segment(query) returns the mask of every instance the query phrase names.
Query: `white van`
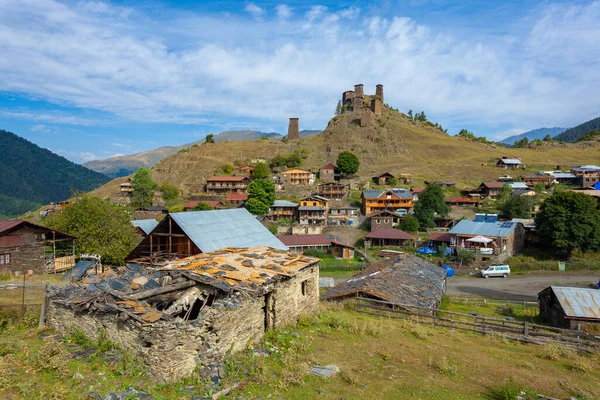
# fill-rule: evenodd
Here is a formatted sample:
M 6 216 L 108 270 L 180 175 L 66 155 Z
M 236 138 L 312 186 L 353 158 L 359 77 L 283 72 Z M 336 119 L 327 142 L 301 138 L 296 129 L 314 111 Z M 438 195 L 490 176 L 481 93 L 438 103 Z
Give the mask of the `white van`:
M 482 277 L 487 278 L 496 276 L 500 277 L 507 278 L 510 273 L 510 268 L 508 264 L 503 264 L 501 265 L 491 265 L 486 268 L 481 270 L 480 273 Z

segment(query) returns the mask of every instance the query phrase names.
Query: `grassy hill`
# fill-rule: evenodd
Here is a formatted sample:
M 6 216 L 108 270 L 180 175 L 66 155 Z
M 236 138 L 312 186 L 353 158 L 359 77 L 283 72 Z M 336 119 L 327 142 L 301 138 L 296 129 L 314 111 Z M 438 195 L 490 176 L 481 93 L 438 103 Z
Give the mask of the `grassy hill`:
M 550 145 L 506 150 L 503 146 L 491 146 L 472 139 L 450 136 L 426 122 L 415 121 L 396 111 L 384 107 L 384 113 L 367 127 L 361 127 L 354 113 L 342 114 L 331 119 L 326 129 L 320 134 L 285 143 L 272 140 L 257 140 L 241 142 L 231 141 L 192 147 L 187 151 L 177 153 L 165 158 L 152 169 L 153 178 L 160 183 L 167 181 L 183 189 L 192 186 L 199 187 L 224 164 L 241 163 L 258 158 L 269 160 L 278 155 L 300 151 L 306 156 L 301 167 L 316 170 L 328 162 L 335 162 L 340 151 L 349 150 L 358 155 L 361 165 L 358 175 L 360 180 L 366 183 L 372 175 L 385 171 L 413 174 L 413 186 L 422 185 L 424 180 L 445 179 L 456 181 L 462 187 L 477 185 L 483 180 L 494 180 L 508 171 L 495 168 L 495 159 L 508 155 L 522 158 L 527 167 L 528 171 L 509 171 L 513 177 L 539 170 L 554 169 L 558 164 L 565 167 L 596 162 L 600 154 L 600 143 L 573 144 L 555 143 Z M 94 193 L 103 197 L 118 189 L 118 181 L 114 181 Z
M 109 178 L 101 174 L 76 164 L 64 158 L 38 146 L 8 131 L 0 130 L 0 142 L 2 146 L 3 154 L 0 158 L 0 217 L 12 217 L 23 213 L 43 204 L 65 200 L 75 191 L 89 191 L 107 182 Z
M 592 131 L 600 129 L 600 117 L 596 118 L 569 129 L 554 137 L 554 140 L 565 142 L 575 142 L 582 136 Z

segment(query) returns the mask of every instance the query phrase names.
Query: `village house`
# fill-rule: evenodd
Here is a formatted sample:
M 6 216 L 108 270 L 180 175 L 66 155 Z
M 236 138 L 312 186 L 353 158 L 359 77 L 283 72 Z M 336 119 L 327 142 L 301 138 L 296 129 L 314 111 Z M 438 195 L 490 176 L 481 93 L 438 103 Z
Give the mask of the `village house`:
M 567 329 L 576 329 L 596 331 L 600 328 L 600 289 L 570 287 L 551 286 L 538 293 L 538 300 L 540 308 L 540 316 L 543 321 L 555 327 Z
M 451 246 L 455 252 L 465 249 L 475 251 L 477 260 L 484 261 L 491 256 L 498 256 L 509 257 L 518 254 L 524 245 L 525 231 L 523 224 L 516 222 L 506 222 L 498 221 L 498 216 L 495 214 L 476 214 L 475 220 L 461 220 L 450 230 L 451 238 Z
M 336 301 L 360 297 L 378 300 L 394 304 L 398 307 L 409 310 L 413 307 L 417 307 L 434 310 L 438 308 L 446 291 L 446 271 L 426 260 L 410 254 L 403 253 L 369 266 L 358 275 L 328 290 L 320 299 L 325 300 L 331 300 Z
M 298 216 L 298 204 L 285 200 L 275 200 L 273 204 L 270 207 L 269 212 L 267 216 L 268 219 L 275 222 L 280 221 L 285 221 L 292 222 L 296 220 Z
M 194 208 L 201 202 L 206 204 L 216 210 L 225 209 L 229 208 L 228 207 L 224 202 L 216 200 L 206 200 L 198 199 L 196 200 L 189 200 L 184 206 L 184 211 L 194 211 Z
M 554 177 L 550 175 L 546 174 L 528 174 L 521 177 L 523 181 L 529 189 L 533 189 L 537 184 L 542 184 L 546 188 L 551 188 L 554 184 Z
M 444 180 L 440 180 L 442 181 L 425 181 L 424 183 L 427 185 L 438 185 L 442 187 L 443 188 L 452 188 L 456 187 L 456 182 Z
M 158 221 L 154 219 L 142 219 L 140 220 L 135 220 L 131 221 L 132 225 L 136 228 L 136 232 L 142 237 L 145 237 L 149 235 L 152 231 L 158 224 Z
M 34 273 L 52 273 L 70 268 L 76 263 L 73 250 L 75 237 L 52 229 L 21 220 L 0 220 L 0 274 L 7 273 L 26 273 L 30 270 Z
M 281 180 L 283 184 L 302 185 L 309 185 L 314 183 L 314 175 L 312 172 L 298 169 L 289 169 L 282 172 L 281 176 Z
M 403 173 L 396 175 L 396 179 L 399 185 L 400 184 L 407 184 L 411 183 L 411 174 Z
M 210 194 L 224 194 L 232 192 L 245 192 L 249 185 L 250 179 L 246 176 L 213 176 L 207 178 L 206 188 L 206 192 Z
M 317 195 L 332 200 L 336 200 L 340 201 L 345 200 L 350 192 L 350 184 L 342 184 L 335 182 L 330 182 L 326 183 L 317 184 Z
M 479 205 L 479 201 L 473 198 L 469 198 L 460 196 L 453 196 L 455 197 L 450 197 L 445 200 L 446 204 L 447 204 L 451 207 L 455 208 L 478 207 Z
M 168 212 L 168 208 L 161 206 L 149 206 L 147 207 L 140 207 L 134 210 L 134 219 L 138 220 L 149 219 L 154 219 L 159 218 L 163 215 L 166 215 Z
M 396 178 L 391 173 L 387 172 L 383 172 L 378 175 L 373 177 L 373 181 L 377 184 L 382 185 L 388 185 L 391 179 L 395 180 Z
M 449 247 L 451 242 L 451 234 L 448 232 L 432 232 L 428 239 L 428 246 L 432 248 L 437 249 L 441 247 L 443 245 L 445 245 Z
M 419 197 L 419 194 L 423 192 L 426 189 L 422 188 L 414 188 L 410 189 L 411 193 L 412 193 L 413 201 L 414 202 L 418 201 Z
M 506 184 L 511 188 L 511 193 L 514 193 L 514 191 L 519 190 L 529 190 L 528 186 L 523 182 L 511 182 Z
M 554 178 L 554 183 L 561 184 L 572 185 L 576 184 L 577 176 L 570 172 L 563 172 L 559 170 L 555 171 L 539 171 L 538 174 L 548 174 Z
M 393 228 L 397 227 L 402 220 L 403 216 L 395 212 L 388 210 L 383 210 L 378 212 L 372 213 L 369 219 L 370 221 L 370 230 L 373 231 L 382 228 Z
M 525 168 L 525 165 L 523 165 L 521 160 L 522 159 L 518 158 L 503 157 L 497 161 L 496 166 L 499 168 L 510 169 L 514 169 Z
M 500 193 L 502 189 L 505 184 L 504 182 L 491 181 L 483 182 L 479 187 L 470 192 L 476 192 L 480 194 L 482 198 L 496 198 Z
M 298 253 L 303 253 L 308 250 L 315 250 L 327 253 L 331 253 L 335 258 L 349 259 L 353 259 L 355 254 L 356 249 L 352 246 L 323 234 L 310 234 L 308 235 L 289 235 L 279 236 L 278 239 L 288 247 L 291 252 Z
M 357 224 L 360 212 L 360 209 L 355 207 L 337 206 L 330 206 L 328 213 L 328 225 L 339 225 L 348 226 Z
M 248 198 L 248 194 L 246 193 L 236 192 L 232 192 L 227 195 L 226 200 L 227 203 L 234 206 L 241 206 L 246 202 Z
M 298 208 L 299 216 L 299 221 L 301 225 L 327 225 L 327 219 L 329 207 L 329 199 L 317 195 L 313 195 L 309 197 L 301 200 Z
M 138 244 L 125 259 L 129 261 L 159 265 L 174 259 L 179 259 L 228 247 L 234 248 L 253 247 L 264 245 L 279 249 L 288 250 L 285 246 L 274 236 L 251 214 L 244 207 L 235 209 L 199 211 L 170 213 L 155 227 L 153 231 Z
M 570 169 L 570 172 L 576 176 L 576 182 L 579 186 L 584 187 L 590 187 L 600 181 L 600 166 L 592 165 L 584 165 L 579 167 Z
M 245 165 L 239 167 L 235 169 L 235 175 L 238 176 L 252 177 L 254 169 L 254 166 L 250 165 Z
M 333 163 L 329 163 L 319 169 L 319 179 L 323 182 L 327 183 L 332 182 L 339 181 L 341 177 L 339 170 Z
M 319 302 L 319 259 L 265 247 L 236 249 L 228 248 L 175 261 L 150 274 L 135 264 L 113 269 L 94 278 L 101 284 L 69 286 L 56 289 L 50 293 L 45 322 L 51 327 L 67 335 L 78 329 L 95 342 L 101 335 L 147 365 L 149 373 L 159 383 L 176 382 L 198 371 L 213 373 L 212 366 L 220 364 L 225 357 L 245 349 L 249 343 L 260 340 L 267 331 L 284 326 L 297 320 L 300 316 L 317 310 Z
M 379 228 L 379 229 L 366 233 L 364 237 L 365 241 L 367 247 L 414 247 L 414 237 L 408 233 L 405 232 L 398 229 L 390 228 Z
M 393 189 L 391 190 L 364 190 L 362 193 L 362 203 L 364 215 L 369 216 L 374 213 L 388 209 L 388 210 L 395 211 L 403 210 L 408 213 L 413 206 L 413 194 L 407 189 Z

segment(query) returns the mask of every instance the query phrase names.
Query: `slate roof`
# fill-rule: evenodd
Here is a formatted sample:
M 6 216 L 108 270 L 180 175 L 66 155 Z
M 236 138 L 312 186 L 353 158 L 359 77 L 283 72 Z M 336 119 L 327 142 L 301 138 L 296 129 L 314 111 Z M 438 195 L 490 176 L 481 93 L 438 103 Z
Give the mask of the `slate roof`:
M 430 262 L 410 254 L 404 253 L 392 258 L 372 265 L 359 274 L 347 281 L 332 288 L 320 297 L 324 300 L 341 299 L 358 295 L 403 305 L 428 308 L 435 307 L 440 303 L 444 292 L 446 271 Z
M 461 220 L 451 229 L 449 233 L 455 235 L 459 234 L 464 235 L 498 237 L 508 237 L 516 227 L 518 223 L 516 222 L 503 222 L 499 221 L 493 222 L 478 222 L 470 220 Z
M 227 247 L 240 248 L 266 246 L 278 249 L 287 250 L 286 246 L 279 240 L 251 214 L 244 207 L 235 209 L 181 212 L 168 214 L 174 221 L 203 253 L 209 252 Z
M 132 225 L 137 228 L 139 228 L 147 235 L 158 225 L 158 221 L 154 219 L 148 219 L 144 220 L 135 220 L 131 221 Z
M 298 207 L 298 204 L 294 203 L 290 201 L 284 200 L 275 200 L 272 206 L 270 207 Z
M 558 300 L 562 309 L 567 317 L 600 319 L 600 290 L 596 289 L 569 287 L 552 286 L 549 288 L 544 289 L 544 291 L 551 289 Z
M 404 189 L 382 190 L 377 190 L 371 189 L 369 190 L 363 190 L 363 196 L 368 199 L 376 199 L 389 192 L 393 193 L 400 198 L 407 199 L 412 199 L 412 194 L 409 189 Z
M 390 228 L 381 228 L 371 232 L 365 233 L 365 239 L 389 239 L 408 240 L 412 240 L 415 238 L 408 233 L 405 232 L 398 229 Z

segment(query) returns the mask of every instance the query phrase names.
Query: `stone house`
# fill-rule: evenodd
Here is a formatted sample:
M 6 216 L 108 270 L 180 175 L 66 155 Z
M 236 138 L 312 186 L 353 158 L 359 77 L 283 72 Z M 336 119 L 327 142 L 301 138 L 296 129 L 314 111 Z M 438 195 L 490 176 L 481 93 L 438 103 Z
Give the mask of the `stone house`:
M 235 169 L 235 175 L 238 176 L 252 177 L 254 169 L 254 166 L 250 165 L 245 165 L 239 167 Z
M 359 220 L 360 209 L 355 207 L 339 206 L 332 206 L 329 208 L 327 224 L 330 225 L 343 225 L 347 226 L 357 224 Z
M 62 287 L 50 293 L 46 317 L 47 324 L 60 332 L 71 333 L 76 329 L 95 341 L 100 332 L 105 332 L 105 337 L 148 365 L 149 371 L 158 382 L 173 382 L 192 375 L 195 371 L 217 364 L 228 355 L 245 349 L 249 342 L 260 340 L 267 330 L 281 327 L 296 320 L 303 314 L 316 311 L 319 301 L 319 260 L 267 247 L 235 249 L 228 248 L 175 261 L 151 274 L 133 264 L 110 271 L 95 278 L 104 283 L 89 291 L 87 285 Z
M 371 214 L 370 221 L 370 227 L 371 231 L 373 231 L 382 228 L 394 228 L 398 226 L 401 221 L 403 217 L 399 214 L 395 212 L 388 210 L 384 210 Z
M 569 287 L 551 286 L 538 293 L 538 300 L 540 307 L 540 316 L 542 320 L 555 327 L 567 329 L 577 329 L 578 326 L 584 330 L 589 329 L 595 331 L 600 327 L 600 289 Z
M 479 206 L 479 201 L 473 198 L 471 198 L 460 196 L 453 196 L 455 197 L 450 197 L 445 200 L 446 204 L 454 208 L 462 208 L 475 207 Z
M 330 182 L 334 182 L 340 180 L 341 176 L 338 167 L 331 163 L 328 163 L 319 169 L 319 179 L 323 182 L 327 183 Z
M 570 169 L 570 172 L 576 176 L 576 181 L 579 186 L 584 187 L 590 187 L 594 185 L 600 181 L 600 166 L 592 165 L 584 165 L 579 167 Z
M 250 179 L 246 176 L 213 176 L 207 178 L 206 188 L 206 192 L 210 194 L 224 194 L 232 192 L 245 192 L 249 185 Z
M 134 219 L 138 220 L 149 219 L 155 219 L 167 214 L 168 214 L 168 208 L 161 206 L 150 206 L 148 207 L 141 207 L 134 210 Z
M 244 204 L 247 200 L 248 198 L 248 194 L 246 193 L 236 192 L 232 192 L 227 195 L 226 200 L 227 203 L 234 206 L 240 206 Z
M 31 270 L 35 273 L 43 273 L 70 268 L 74 265 L 73 245 L 75 237 L 52 229 L 21 220 L 0 220 L 0 273 L 24 273 Z

